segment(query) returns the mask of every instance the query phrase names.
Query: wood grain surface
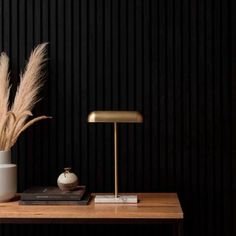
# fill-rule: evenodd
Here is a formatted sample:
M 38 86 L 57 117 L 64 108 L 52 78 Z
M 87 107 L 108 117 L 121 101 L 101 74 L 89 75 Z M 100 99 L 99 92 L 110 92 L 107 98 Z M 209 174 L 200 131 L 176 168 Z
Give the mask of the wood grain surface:
M 177 194 L 173 193 L 138 193 L 139 203 L 137 204 L 98 204 L 94 205 L 94 198 L 90 201 L 89 205 L 83 206 L 64 205 L 58 206 L 47 205 L 43 206 L 19 205 L 17 200 L 5 203 L 0 203 L 0 223 L 11 223 L 20 222 L 20 220 L 33 221 L 37 223 L 37 220 L 50 220 L 47 222 L 51 222 L 50 219 L 55 221 L 60 220 L 74 219 L 75 221 L 84 220 L 96 220 L 107 219 L 112 220 L 121 219 L 119 220 L 126 219 L 160 220 L 162 219 L 183 220 L 183 213 L 178 198 Z

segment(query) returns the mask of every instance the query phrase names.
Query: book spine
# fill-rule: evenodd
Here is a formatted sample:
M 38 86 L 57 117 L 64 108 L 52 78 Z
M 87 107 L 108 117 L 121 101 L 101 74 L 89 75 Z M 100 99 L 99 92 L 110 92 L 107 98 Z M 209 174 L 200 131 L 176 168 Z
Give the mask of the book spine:
M 50 195 L 52 196 L 46 195 L 22 195 L 21 198 L 21 200 L 31 201 L 38 200 L 47 200 L 51 201 L 56 200 L 54 201 L 61 200 L 59 201 L 64 200 L 66 201 L 71 200 L 77 201 L 81 200 L 82 196 L 70 196 L 66 195 L 68 196 L 58 195 Z
M 32 201 L 20 200 L 19 203 L 19 205 L 87 205 L 88 201 Z

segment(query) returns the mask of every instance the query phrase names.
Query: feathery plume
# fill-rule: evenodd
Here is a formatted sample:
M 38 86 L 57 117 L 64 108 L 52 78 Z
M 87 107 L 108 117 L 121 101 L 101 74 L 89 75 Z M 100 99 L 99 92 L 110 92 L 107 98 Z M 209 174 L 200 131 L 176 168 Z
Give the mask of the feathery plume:
M 42 70 L 46 60 L 45 58 L 46 52 L 46 47 L 47 43 L 43 43 L 36 47 L 34 51 L 31 53 L 28 64 L 27 65 L 24 73 L 20 75 L 20 83 L 17 90 L 13 105 L 12 106 L 11 110 L 16 116 L 16 117 L 20 115 L 22 112 L 27 111 L 31 111 L 34 106 L 38 101 L 39 100 L 38 95 L 39 91 L 43 84 L 42 77 L 43 75 Z M 22 125 L 23 123 L 27 118 L 27 116 L 19 122 L 17 126 L 18 127 Z
M 37 46 L 30 56 L 28 63 L 24 72 L 20 74 L 20 83 L 17 89 L 14 101 L 9 111 L 9 96 L 10 92 L 8 68 L 9 60 L 6 54 L 2 53 L 0 57 L 0 150 L 8 150 L 14 145 L 21 133 L 33 124 L 41 120 L 52 118 L 47 116 L 43 116 L 37 117 L 31 120 L 27 121 L 27 118 L 32 115 L 31 111 L 36 103 L 39 101 L 39 96 L 38 98 L 40 88 L 43 86 L 43 79 L 42 81 L 44 75 L 42 70 L 46 60 L 46 47 L 47 43 L 44 43 Z
M 9 67 L 9 60 L 8 56 L 5 53 L 1 53 L 0 58 L 0 132 L 5 122 L 6 115 L 8 111 L 9 101 L 9 95 L 10 91 L 9 82 L 9 75 L 8 71 Z

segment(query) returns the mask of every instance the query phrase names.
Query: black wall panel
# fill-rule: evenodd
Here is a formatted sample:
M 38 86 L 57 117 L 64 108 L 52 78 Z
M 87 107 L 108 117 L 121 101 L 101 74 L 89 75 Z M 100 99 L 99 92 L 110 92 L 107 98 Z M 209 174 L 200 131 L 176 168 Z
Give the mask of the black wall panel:
M 49 42 L 48 51 L 47 81 L 42 91 L 43 100 L 38 103 L 34 111 L 34 115 L 45 114 L 55 117 L 52 121 L 45 121 L 32 127 L 21 136 L 13 150 L 13 157 L 18 166 L 18 190 L 22 191 L 31 185 L 55 185 L 57 177 L 66 166 L 71 166 L 79 176 L 81 184 L 85 184 L 92 191 L 113 191 L 113 153 L 112 126 L 108 124 L 87 124 L 87 115 L 92 110 L 139 110 L 144 116 L 144 124 L 121 124 L 119 131 L 119 183 L 120 191 L 132 192 L 177 191 L 185 214 L 185 235 L 233 235 L 233 198 L 232 191 L 235 186 L 235 162 L 232 153 L 232 96 L 235 86 L 231 87 L 235 72 L 236 40 L 234 26 L 236 22 L 234 1 L 226 0 L 65 0 L 0 0 L 0 51 L 7 51 L 11 60 L 11 75 L 14 91 L 19 80 L 18 74 L 23 68 L 32 49 L 40 42 Z M 30 236 L 35 228 L 28 226 L 4 227 L 0 229 L 0 235 L 15 235 L 21 231 Z M 37 234 L 48 235 L 70 230 L 69 226 L 38 226 Z M 147 231 L 148 227 L 124 227 L 131 235 Z M 91 228 L 81 226 L 83 234 L 93 233 Z M 167 236 L 168 230 L 160 227 L 155 229 Z M 119 230 L 107 226 L 110 232 Z M 73 225 L 72 229 L 77 233 L 77 228 Z

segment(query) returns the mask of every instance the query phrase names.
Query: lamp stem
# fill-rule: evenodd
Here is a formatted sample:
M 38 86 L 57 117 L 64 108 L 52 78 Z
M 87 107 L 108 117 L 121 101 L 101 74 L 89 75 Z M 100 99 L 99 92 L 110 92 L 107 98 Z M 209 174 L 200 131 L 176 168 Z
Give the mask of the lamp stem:
M 117 160 L 118 156 L 117 141 L 117 124 L 115 121 L 114 126 L 114 169 L 115 173 L 114 177 L 115 185 L 115 198 L 119 197 L 118 196 L 118 171 Z

